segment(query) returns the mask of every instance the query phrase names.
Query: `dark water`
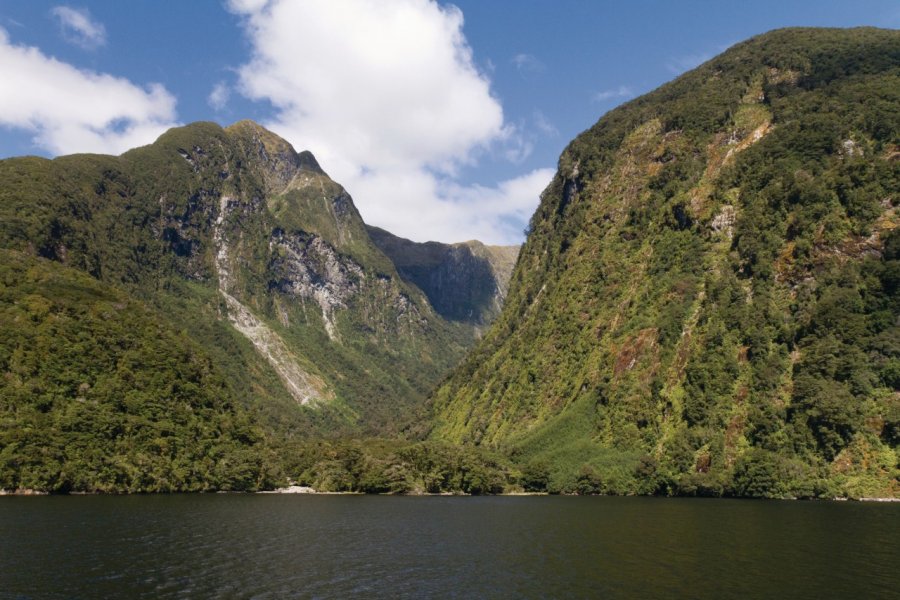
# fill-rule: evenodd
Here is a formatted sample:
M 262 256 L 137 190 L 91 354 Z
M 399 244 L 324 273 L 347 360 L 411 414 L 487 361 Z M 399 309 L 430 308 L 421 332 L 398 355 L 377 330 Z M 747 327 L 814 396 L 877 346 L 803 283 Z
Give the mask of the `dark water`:
M 899 598 L 900 588 L 900 505 L 596 497 L 405 497 L 188 495 L 180 496 L 0 498 L 0 596 L 8 598 L 346 598 L 350 597 L 531 598 Z

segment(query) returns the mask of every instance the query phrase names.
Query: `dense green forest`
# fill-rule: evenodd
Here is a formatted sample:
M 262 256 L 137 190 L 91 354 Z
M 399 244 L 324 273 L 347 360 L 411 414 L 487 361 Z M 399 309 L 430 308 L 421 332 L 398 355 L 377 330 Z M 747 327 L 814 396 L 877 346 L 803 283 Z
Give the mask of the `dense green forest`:
M 0 252 L 0 383 L 0 489 L 30 489 L 52 491 L 148 492 L 261 489 L 276 483 L 270 470 L 274 462 L 265 447 L 264 433 L 238 402 L 222 371 L 199 346 L 146 305 L 82 273 L 45 259 L 4 250 Z
M 291 436 L 326 431 L 392 433 L 471 343 L 471 332 L 446 322 L 433 312 L 422 292 L 402 281 L 388 258 L 372 242 L 348 194 L 322 171 L 309 152 L 298 154 L 284 140 L 246 120 L 224 129 L 213 123 L 198 123 L 168 131 L 155 143 L 120 156 L 76 155 L 49 160 L 31 157 L 0 161 L 0 245 L 58 261 L 115 285 L 158 308 L 223 363 L 245 401 L 263 406 L 265 419 Z M 236 331 L 234 320 L 250 316 L 280 350 L 279 360 L 265 360 L 274 351 L 254 351 L 252 340 Z M 306 394 L 319 409 L 310 412 L 283 376 L 285 372 L 301 373 Z
M 898 194 L 900 187 L 900 32 L 870 29 L 837 30 L 785 29 L 751 39 L 655 91 L 613 110 L 569 145 L 529 227 L 504 310 L 489 333 L 434 396 L 434 439 L 473 444 L 509 454 L 521 464 L 548 471 L 551 491 L 801 497 L 900 495 L 898 460 L 900 333 Z

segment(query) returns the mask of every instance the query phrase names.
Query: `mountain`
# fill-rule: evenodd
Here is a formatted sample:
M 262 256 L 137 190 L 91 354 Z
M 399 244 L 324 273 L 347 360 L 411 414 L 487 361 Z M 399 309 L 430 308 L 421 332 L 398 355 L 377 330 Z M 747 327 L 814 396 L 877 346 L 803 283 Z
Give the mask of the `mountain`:
M 374 242 L 346 190 L 329 178 L 309 152 L 296 152 L 287 142 L 248 120 L 224 128 L 208 122 L 172 129 L 152 144 L 118 156 L 76 155 L 50 159 L 28 157 L 0 160 L 0 241 L 4 278 L 0 285 L 0 458 L 0 488 L 121 491 L 205 489 L 254 489 L 272 481 L 271 441 L 345 435 L 392 435 L 417 416 L 429 391 L 461 357 L 473 339 L 471 325 L 444 320 L 420 289 L 400 276 L 393 262 Z M 456 277 L 451 264 L 441 273 L 457 282 L 485 285 L 475 276 Z M 489 308 L 472 305 L 481 324 L 489 317 Z M 504 286 L 492 270 L 494 288 Z
M 675 80 L 608 113 L 564 149 L 556 176 L 542 196 L 516 265 L 503 311 L 472 353 L 433 396 L 434 439 L 504 450 L 523 465 L 526 487 L 556 491 L 761 496 L 897 496 L 900 429 L 900 237 L 897 208 L 900 179 L 900 31 L 866 29 L 784 29 L 748 40 Z
M 422 290 L 435 310 L 448 321 L 467 323 L 478 329 L 490 323 L 500 313 L 508 288 L 508 283 L 520 246 L 488 246 L 476 240 L 453 244 L 434 242 L 419 243 L 398 237 L 377 227 L 367 226 L 372 241 L 392 260 L 401 278 Z

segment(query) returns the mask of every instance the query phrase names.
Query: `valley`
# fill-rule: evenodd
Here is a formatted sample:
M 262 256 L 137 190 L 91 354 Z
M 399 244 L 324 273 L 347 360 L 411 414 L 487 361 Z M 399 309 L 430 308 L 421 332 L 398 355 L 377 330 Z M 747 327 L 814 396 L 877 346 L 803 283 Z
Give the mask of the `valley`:
M 319 490 L 377 493 L 522 493 L 823 498 L 897 497 L 900 430 L 900 217 L 900 35 L 896 30 L 792 28 L 751 38 L 659 88 L 608 112 L 567 146 L 529 224 L 523 247 L 411 241 L 365 223 L 347 190 L 330 178 L 314 157 L 250 120 L 227 126 L 201 122 L 171 129 L 154 143 L 114 156 L 90 154 L 0 160 L 0 489 L 76 492 L 256 491 L 294 483 Z

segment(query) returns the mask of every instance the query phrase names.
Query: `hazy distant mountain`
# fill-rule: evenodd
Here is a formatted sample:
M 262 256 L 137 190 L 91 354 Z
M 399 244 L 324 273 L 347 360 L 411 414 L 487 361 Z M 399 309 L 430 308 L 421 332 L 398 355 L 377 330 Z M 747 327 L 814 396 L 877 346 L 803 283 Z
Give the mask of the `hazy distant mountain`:
M 487 246 L 476 240 L 452 244 L 435 242 L 417 243 L 394 235 L 377 227 L 368 226 L 368 230 L 372 240 L 393 262 L 402 278 L 415 285 L 425 293 L 435 310 L 446 319 L 470 324 L 478 328 L 489 324 L 500 312 L 507 292 L 509 279 L 517 257 L 519 246 Z
M 507 450 L 527 467 L 539 487 L 582 492 L 768 495 L 780 496 L 897 495 L 900 428 L 900 234 L 897 211 L 900 164 L 900 31 L 867 29 L 839 30 L 785 29 L 750 39 L 664 86 L 607 114 L 565 149 L 555 178 L 544 193 L 516 266 L 503 312 L 478 346 L 434 396 L 435 438 Z

